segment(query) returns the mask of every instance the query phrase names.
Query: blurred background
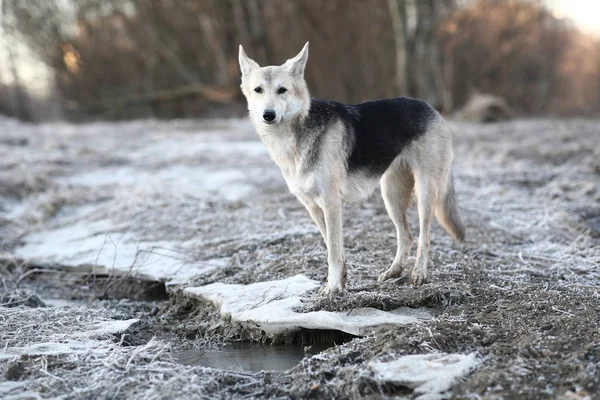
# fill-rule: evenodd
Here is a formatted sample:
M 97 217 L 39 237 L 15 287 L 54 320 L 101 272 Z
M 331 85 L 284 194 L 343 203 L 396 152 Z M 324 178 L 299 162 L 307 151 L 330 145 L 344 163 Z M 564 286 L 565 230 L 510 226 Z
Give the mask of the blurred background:
M 475 98 L 491 100 L 505 114 L 521 116 L 594 116 L 600 114 L 600 0 L 135 0 L 0 0 L 0 113 L 27 121 L 156 118 L 170 118 L 243 115 L 246 106 L 239 90 L 238 44 L 243 44 L 248 54 L 262 65 L 280 64 L 297 53 L 306 41 L 312 43 L 306 77 L 313 96 L 350 102 L 403 95 L 423 98 L 447 115 L 456 113 Z

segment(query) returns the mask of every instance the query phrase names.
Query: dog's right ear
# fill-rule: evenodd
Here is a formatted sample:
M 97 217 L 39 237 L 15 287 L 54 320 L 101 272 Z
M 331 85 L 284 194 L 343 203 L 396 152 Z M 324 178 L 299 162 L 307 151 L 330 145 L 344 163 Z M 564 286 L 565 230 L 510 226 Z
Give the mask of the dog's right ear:
M 240 69 L 242 73 L 242 75 L 247 75 L 255 69 L 259 68 L 259 66 L 255 61 L 248 57 L 244 50 L 242 45 L 240 45 L 239 48 L 239 59 Z

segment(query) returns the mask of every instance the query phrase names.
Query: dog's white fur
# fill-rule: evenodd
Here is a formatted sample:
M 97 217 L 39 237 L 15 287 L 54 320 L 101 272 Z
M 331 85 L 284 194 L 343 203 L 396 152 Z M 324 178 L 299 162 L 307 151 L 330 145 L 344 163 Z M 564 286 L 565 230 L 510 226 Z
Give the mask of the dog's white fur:
M 438 113 L 426 134 L 410 143 L 397 157 L 379 179 L 360 173 L 350 174 L 344 162 L 349 150 L 344 145 L 345 128 L 341 120 L 331 126 L 320 143 L 318 163 L 310 168 L 305 169 L 313 143 L 299 142 L 294 137 L 294 124 L 301 123 L 307 117 L 310 106 L 310 95 L 303 75 L 308 57 L 308 42 L 298 55 L 279 66 L 260 67 L 256 62 L 249 58 L 240 45 L 239 59 L 242 75 L 241 89 L 247 99 L 250 119 L 273 159 L 280 168 L 290 190 L 304 205 L 320 230 L 328 249 L 328 276 L 325 292 L 331 294 L 344 289 L 346 277 L 342 230 L 342 203 L 358 203 L 369 197 L 380 182 L 386 208 L 396 227 L 397 239 L 397 252 L 391 267 L 381 274 L 379 281 L 395 278 L 401 274 L 413 241 L 407 219 L 407 211 L 414 191 L 417 197 L 420 228 L 416 261 L 412 273 L 412 283 L 419 285 L 426 281 L 428 275 L 427 266 L 430 238 L 430 228 L 434 213 L 442 225 L 459 241 L 464 237 L 464 229 L 455 203 L 451 175 L 451 165 L 453 157 L 451 135 Z M 264 110 L 273 110 L 276 114 L 274 122 L 268 125 L 263 118 Z M 287 92 L 279 93 L 280 88 L 286 88 Z M 256 93 L 255 88 L 261 88 L 261 93 Z

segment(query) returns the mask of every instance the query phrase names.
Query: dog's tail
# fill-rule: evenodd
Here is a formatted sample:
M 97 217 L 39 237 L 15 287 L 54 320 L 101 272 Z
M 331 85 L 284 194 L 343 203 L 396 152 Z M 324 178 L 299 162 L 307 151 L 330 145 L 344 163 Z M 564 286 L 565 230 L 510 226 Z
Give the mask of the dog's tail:
M 445 230 L 457 241 L 460 242 L 464 241 L 465 237 L 465 229 L 459 209 L 457 204 L 454 187 L 454 181 L 451 173 L 447 183 L 447 187 L 443 198 L 438 204 L 435 211 L 436 217 Z

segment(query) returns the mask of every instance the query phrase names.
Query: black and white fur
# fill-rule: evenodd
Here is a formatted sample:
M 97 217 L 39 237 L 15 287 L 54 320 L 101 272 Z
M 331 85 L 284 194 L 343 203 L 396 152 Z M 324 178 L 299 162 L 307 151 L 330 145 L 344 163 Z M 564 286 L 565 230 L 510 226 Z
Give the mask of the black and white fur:
M 445 229 L 458 241 L 464 240 L 464 228 L 455 198 L 451 170 L 453 156 L 451 135 L 439 113 L 423 101 L 407 98 L 373 101 L 352 105 L 310 98 L 304 75 L 308 54 L 308 42 L 299 54 L 282 65 L 262 67 L 248 57 L 240 45 L 239 60 L 242 73 L 241 89 L 247 99 L 250 119 L 273 159 L 280 168 L 291 192 L 302 202 L 317 225 L 326 243 L 328 252 L 328 275 L 325 293 L 332 294 L 343 290 L 346 282 L 346 269 L 343 248 L 342 221 L 342 204 L 353 204 L 367 199 L 379 183 L 386 208 L 396 227 L 397 239 L 397 252 L 392 264 L 379 278 L 380 282 L 401 276 L 413 240 L 407 219 L 407 212 L 414 191 L 417 199 L 420 228 L 416 261 L 412 273 L 412 284 L 421 285 L 428 277 L 427 265 L 430 241 L 430 228 L 434 214 Z

